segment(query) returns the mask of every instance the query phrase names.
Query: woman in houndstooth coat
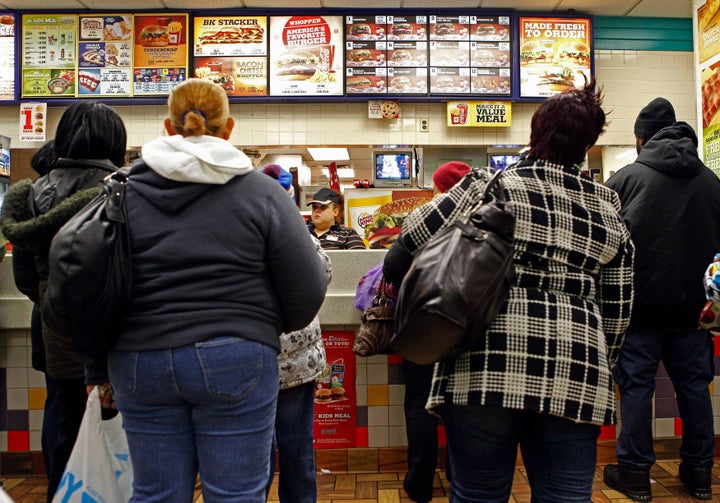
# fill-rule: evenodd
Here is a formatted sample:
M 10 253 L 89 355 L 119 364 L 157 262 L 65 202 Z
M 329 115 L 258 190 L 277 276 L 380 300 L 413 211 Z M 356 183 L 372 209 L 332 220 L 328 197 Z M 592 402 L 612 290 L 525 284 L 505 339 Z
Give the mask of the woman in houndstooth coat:
M 519 163 L 508 168 L 500 180 L 516 216 L 514 257 L 516 280 L 498 316 L 473 348 L 455 359 L 436 363 L 427 409 L 442 416 L 446 430 L 450 460 L 453 470 L 450 502 L 505 502 L 509 497 L 519 445 L 535 501 L 590 502 L 596 458 L 596 442 L 602 425 L 615 423 L 615 397 L 611 375 L 629 319 L 633 295 L 632 283 L 634 248 L 628 232 L 619 215 L 620 205 L 617 194 L 585 175 L 580 167 L 588 150 L 605 128 L 606 120 L 593 79 L 584 89 L 573 89 L 545 100 L 532 117 L 529 149 Z M 433 236 L 473 206 L 493 173 L 491 168 L 475 168 L 447 193 L 409 214 L 396 244 L 385 256 L 385 278 L 399 284 L 412 261 L 413 254 Z

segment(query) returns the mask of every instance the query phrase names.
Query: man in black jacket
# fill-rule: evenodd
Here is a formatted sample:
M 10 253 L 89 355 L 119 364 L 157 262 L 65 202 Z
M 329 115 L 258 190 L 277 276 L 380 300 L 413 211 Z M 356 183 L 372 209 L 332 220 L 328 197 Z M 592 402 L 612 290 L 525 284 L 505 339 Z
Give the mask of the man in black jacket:
M 605 467 L 604 479 L 607 485 L 626 494 L 635 501 L 651 501 L 649 470 L 655 461 L 652 426 L 653 414 L 652 403 L 658 364 L 662 361 L 675 390 L 682 427 L 680 479 L 694 498 L 711 500 L 711 468 L 713 464 L 714 440 L 712 403 L 708 387 L 714 376 L 712 335 L 698 328 L 698 316 L 705 302 L 702 276 L 707 264 L 720 249 L 720 219 L 716 216 L 720 203 L 720 179 L 697 157 L 698 139 L 691 126 L 675 120 L 675 112 L 670 102 L 663 98 L 656 98 L 641 110 L 634 127 L 638 158 L 607 181 L 607 185 L 619 194 L 622 205 L 621 214 L 629 229 L 636 248 L 634 285 L 635 297 L 631 322 L 613 374 L 621 393 L 621 428 L 616 449 L 618 464 Z

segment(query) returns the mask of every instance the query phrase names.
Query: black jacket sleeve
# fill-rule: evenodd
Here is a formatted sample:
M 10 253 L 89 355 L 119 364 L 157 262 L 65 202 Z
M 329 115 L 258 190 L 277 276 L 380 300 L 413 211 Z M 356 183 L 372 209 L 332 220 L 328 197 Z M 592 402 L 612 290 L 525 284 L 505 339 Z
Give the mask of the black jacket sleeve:
M 386 254 L 383 266 L 383 272 L 385 280 L 389 283 L 395 286 L 400 286 L 405 275 L 412 264 L 413 256 L 401 243 L 398 239 Z

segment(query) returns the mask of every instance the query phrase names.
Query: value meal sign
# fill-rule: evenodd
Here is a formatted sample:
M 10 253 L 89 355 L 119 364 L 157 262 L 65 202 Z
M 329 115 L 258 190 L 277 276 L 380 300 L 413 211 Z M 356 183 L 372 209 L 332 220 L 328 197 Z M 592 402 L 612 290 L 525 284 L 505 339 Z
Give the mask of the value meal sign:
M 591 26 L 589 18 L 563 18 L 519 17 L 520 97 L 544 97 L 553 95 L 574 87 L 582 88 L 591 75 L 592 52 L 591 47 Z

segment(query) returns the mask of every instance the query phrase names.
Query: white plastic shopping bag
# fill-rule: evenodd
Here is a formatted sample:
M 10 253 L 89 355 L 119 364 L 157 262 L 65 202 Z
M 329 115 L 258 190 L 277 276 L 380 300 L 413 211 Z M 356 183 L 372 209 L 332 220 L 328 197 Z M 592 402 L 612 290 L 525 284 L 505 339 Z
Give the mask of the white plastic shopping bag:
M 122 419 L 119 413 L 112 419 L 102 420 L 100 399 L 97 387 L 90 393 L 77 439 L 60 483 L 52 501 L 54 503 L 84 503 L 88 502 L 111 503 L 127 503 L 132 495 L 133 472 L 125 433 L 122 427 Z

